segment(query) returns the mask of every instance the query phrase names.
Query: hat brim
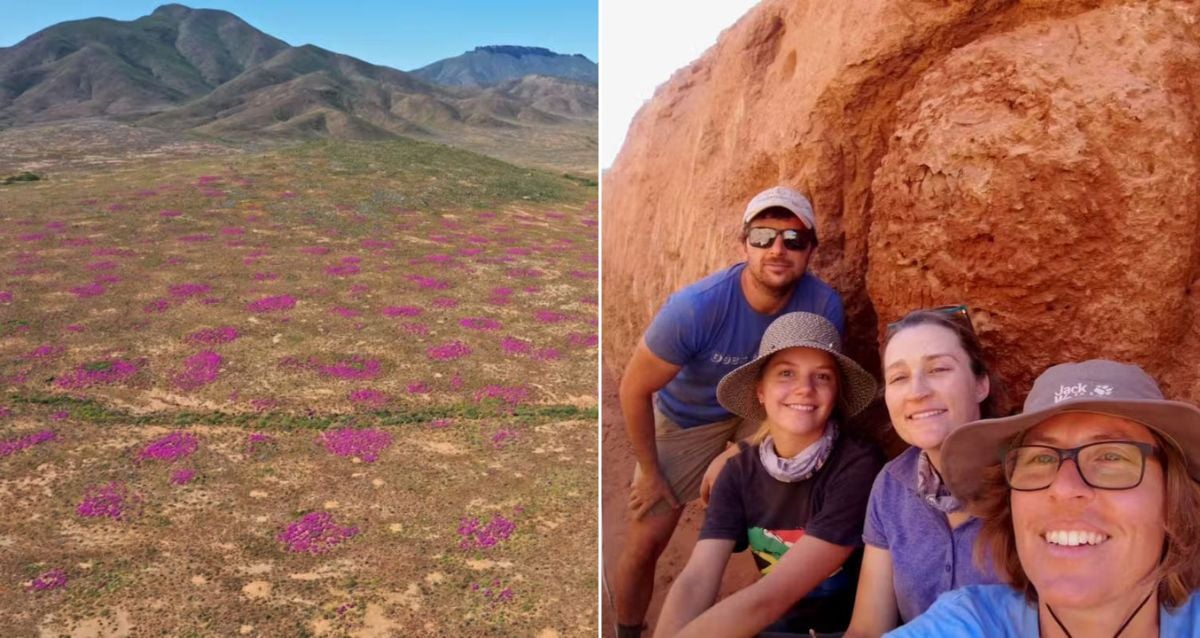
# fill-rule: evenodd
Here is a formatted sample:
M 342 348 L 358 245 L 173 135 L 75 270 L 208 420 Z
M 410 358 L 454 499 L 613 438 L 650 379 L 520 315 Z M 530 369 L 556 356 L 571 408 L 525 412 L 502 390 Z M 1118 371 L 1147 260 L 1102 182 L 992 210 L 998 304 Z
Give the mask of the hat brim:
M 717 398 L 720 404 L 732 413 L 747 419 L 763 421 L 767 418 L 766 411 L 757 399 L 756 387 L 761 369 L 772 355 L 790 348 L 809 348 L 826 352 L 833 356 L 840 371 L 839 402 L 844 418 L 851 418 L 867 407 L 875 398 L 877 385 L 873 377 L 855 361 L 825 344 L 816 342 L 801 341 L 762 355 L 727 374 L 719 383 L 717 389 Z
M 951 491 L 959 498 L 969 503 L 976 501 L 982 496 L 984 471 L 989 467 L 999 465 L 1003 452 L 1017 435 L 1055 415 L 1072 412 L 1081 412 L 1111 415 L 1141 424 L 1162 436 L 1182 451 L 1192 478 L 1200 482 L 1200 409 L 1188 403 L 1164 400 L 1114 400 L 1094 399 L 1066 401 L 1044 409 L 1008 417 L 978 420 L 962 426 L 950 434 L 942 445 L 943 475 Z

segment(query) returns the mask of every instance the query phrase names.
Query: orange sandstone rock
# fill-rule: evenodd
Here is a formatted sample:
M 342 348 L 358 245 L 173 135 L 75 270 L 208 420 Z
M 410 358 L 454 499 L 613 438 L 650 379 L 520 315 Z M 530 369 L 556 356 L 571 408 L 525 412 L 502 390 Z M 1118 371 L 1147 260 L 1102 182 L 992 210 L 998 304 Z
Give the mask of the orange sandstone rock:
M 1020 399 L 1036 375 L 1051 363 L 1097 356 L 1137 362 L 1162 382 L 1168 395 L 1200 402 L 1200 328 L 1195 320 L 1199 260 L 1200 80 L 1200 7 L 1190 2 L 850 0 L 766 0 L 730 28 L 703 57 L 675 74 L 639 113 L 603 186 L 604 352 L 607 366 L 618 371 L 656 310 L 672 291 L 739 258 L 738 225 L 745 201 L 762 188 L 782 182 L 810 193 L 817 213 L 821 244 L 812 268 L 842 293 L 847 303 L 850 353 L 875 367 L 879 330 L 911 308 L 967 302 L 986 346 Z

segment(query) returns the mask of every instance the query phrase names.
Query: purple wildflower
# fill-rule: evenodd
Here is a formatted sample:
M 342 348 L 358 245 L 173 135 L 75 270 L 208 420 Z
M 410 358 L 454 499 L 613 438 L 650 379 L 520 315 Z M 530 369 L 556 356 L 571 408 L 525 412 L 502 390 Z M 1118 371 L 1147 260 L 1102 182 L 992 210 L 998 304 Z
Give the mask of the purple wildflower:
M 458 340 L 445 344 L 432 347 L 427 350 L 427 355 L 430 359 L 438 361 L 455 360 L 467 356 L 471 353 L 471 349 L 465 344 Z
M 408 279 L 418 284 L 419 288 L 426 289 L 441 290 L 449 288 L 450 284 L 445 281 L 418 275 L 410 275 Z
M 504 352 L 508 354 L 526 354 L 530 352 L 532 346 L 529 342 L 513 337 L 505 337 L 501 342 L 501 347 Z
M 141 461 L 147 459 L 166 461 L 171 463 L 191 455 L 198 447 L 198 440 L 195 435 L 180 431 L 174 431 L 146 445 L 138 455 L 137 460 Z
M 189 468 L 183 468 L 172 473 L 170 480 L 171 483 L 177 485 L 184 485 L 192 481 L 196 474 L 196 470 Z
M 431 303 L 434 307 L 448 309 L 455 308 L 459 305 L 459 301 L 453 298 L 441 296 L 433 299 Z
M 437 429 L 448 427 L 454 423 L 451 419 L 441 418 L 430 420 L 429 427 Z
M 510 386 L 488 385 L 476 391 L 474 397 L 476 401 L 481 401 L 489 399 L 498 399 L 510 405 L 516 405 L 526 401 L 529 395 L 529 389 L 523 386 Z
M 237 329 L 231 326 L 219 326 L 221 327 L 200 330 L 189 335 L 187 339 L 194 343 L 206 345 L 214 345 L 232 342 L 239 337 Z
M 381 369 L 379 361 L 374 359 L 368 359 L 356 355 L 329 365 L 318 365 L 317 369 L 321 374 L 338 378 L 359 380 L 376 378 L 380 373 Z
M 357 456 L 365 462 L 370 463 L 374 462 L 382 451 L 391 445 L 393 440 L 392 435 L 385 431 L 377 429 L 358 429 L 346 427 L 326 432 L 322 435 L 321 441 L 328 452 L 338 456 L 349 457 Z
M 499 543 L 508 539 L 515 530 L 515 523 L 500 515 L 493 515 L 492 519 L 485 525 L 477 518 L 461 518 L 457 532 L 461 538 L 458 546 L 462 549 L 490 549 Z
M 58 436 L 51 430 L 43 430 L 35 433 L 13 439 L 5 440 L 0 440 L 0 458 L 19 452 L 33 446 L 46 442 L 55 440 Z
M 211 351 L 202 351 L 185 360 L 183 370 L 175 378 L 176 384 L 181 388 L 187 390 L 193 390 L 209 384 L 216 380 L 222 360 L 220 355 Z
M 488 331 L 500 329 L 501 325 L 499 321 L 490 318 L 468 317 L 460 320 L 459 323 L 462 327 L 474 330 Z
M 106 290 L 102 284 L 98 283 L 94 283 L 86 285 L 74 287 L 69 290 L 78 297 L 83 298 L 97 296 L 103 294 Z
M 354 527 L 341 527 L 336 524 L 331 514 L 324 512 L 311 512 L 290 524 L 277 536 L 277 540 L 285 545 L 289 551 L 297 553 L 320 554 L 327 552 L 346 540 L 358 534 L 359 530 Z
M 379 391 L 371 389 L 358 389 L 350 392 L 348 397 L 351 402 L 360 405 L 373 408 L 379 408 L 384 406 L 388 401 L 387 395 Z
M 280 295 L 278 296 L 268 296 L 250 303 L 247 307 L 251 312 L 264 312 L 289 310 L 295 307 L 296 303 L 296 299 L 289 295 Z
M 165 312 L 169 307 L 169 302 L 163 298 L 157 298 L 146 304 L 143 308 L 143 312 L 149 314 Z
M 202 295 L 208 293 L 211 289 L 210 285 L 199 283 L 184 283 L 170 286 L 168 290 L 170 295 L 177 298 L 187 298 Z
M 383 308 L 382 312 L 385 316 L 392 317 L 404 316 L 409 317 L 419 316 L 423 311 L 421 308 L 412 306 L 390 306 Z
M 77 507 L 76 511 L 79 516 L 92 518 L 103 517 L 121 520 L 141 502 L 141 497 L 135 493 L 131 492 L 124 484 L 117 482 L 112 482 L 102 486 L 89 486 L 82 501 Z
M 517 434 L 514 430 L 507 428 L 500 428 L 491 438 L 492 447 L 496 449 L 500 449 L 515 441 Z
M 33 579 L 26 587 L 27 591 L 34 592 L 50 591 L 66 587 L 68 580 L 66 573 L 60 568 L 55 568 L 44 573 Z
M 82 365 L 66 375 L 57 379 L 56 383 L 60 388 L 69 389 L 80 389 L 100 384 L 107 384 L 119 382 L 127 379 L 138 372 L 138 366 L 132 362 L 118 359 L 100 361 Z
M 559 323 L 567 318 L 565 314 L 553 311 L 545 310 L 539 310 L 534 312 L 534 316 L 537 321 L 543 323 Z

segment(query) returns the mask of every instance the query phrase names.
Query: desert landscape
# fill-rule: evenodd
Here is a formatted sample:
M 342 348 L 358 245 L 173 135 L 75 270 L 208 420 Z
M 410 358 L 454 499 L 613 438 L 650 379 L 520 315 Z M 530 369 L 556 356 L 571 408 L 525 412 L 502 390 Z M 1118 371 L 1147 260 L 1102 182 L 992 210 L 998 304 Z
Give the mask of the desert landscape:
M 8 94 L 0 138 L 0 492 L 11 513 L 0 525 L 0 627 L 29 636 L 328 636 L 595 635 L 596 627 L 598 261 L 596 182 L 579 159 L 583 125 L 541 137 L 460 125 L 477 143 L 454 144 L 457 134 L 342 136 L 333 126 L 300 136 L 217 133 L 148 121 L 180 106 L 134 115 L 81 109 L 67 118 L 25 113 Z M 172 5 L 154 19 L 230 20 Z M 490 144 L 506 146 L 520 165 L 476 153 Z M 0 71 L 12 71 L 19 47 L 0 49 Z M 300 83 L 330 77 L 310 68 Z M 324 110 L 325 122 L 349 120 Z

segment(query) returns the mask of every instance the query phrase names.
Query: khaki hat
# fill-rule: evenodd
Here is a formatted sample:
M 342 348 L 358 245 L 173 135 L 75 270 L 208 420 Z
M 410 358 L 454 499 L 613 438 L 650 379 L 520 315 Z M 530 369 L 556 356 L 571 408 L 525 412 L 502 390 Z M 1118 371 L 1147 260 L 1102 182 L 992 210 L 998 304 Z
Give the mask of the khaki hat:
M 778 186 L 770 188 L 759 193 L 749 202 L 743 216 L 743 224 L 747 224 L 757 215 L 768 208 L 775 207 L 781 207 L 790 211 L 815 233 L 815 217 L 812 206 L 808 199 L 800 193 L 787 187 Z
M 839 400 L 845 419 L 854 416 L 870 404 L 876 393 L 877 384 L 871 374 L 842 353 L 841 337 L 834 325 L 822 316 L 805 312 L 793 312 L 781 316 L 772 322 L 764 334 L 756 358 L 724 376 L 717 386 L 717 399 L 722 406 L 741 417 L 760 421 L 766 419 L 766 412 L 757 399 L 756 387 L 761 369 L 773 353 L 789 348 L 798 347 L 817 349 L 832 354 L 839 368 L 840 374 Z
M 950 434 L 942 445 L 943 475 L 952 492 L 965 501 L 974 501 L 980 496 L 985 468 L 999 464 L 1003 452 L 1023 432 L 1055 415 L 1067 412 L 1084 412 L 1111 415 L 1144 425 L 1182 450 L 1192 479 L 1200 481 L 1200 409 L 1189 403 L 1165 400 L 1156 382 L 1138 366 L 1103 360 L 1092 360 L 1084 362 L 1061 364 L 1048 369 L 1037 378 L 1026 400 L 1021 414 L 1009 417 L 979 420 L 964 425 Z

